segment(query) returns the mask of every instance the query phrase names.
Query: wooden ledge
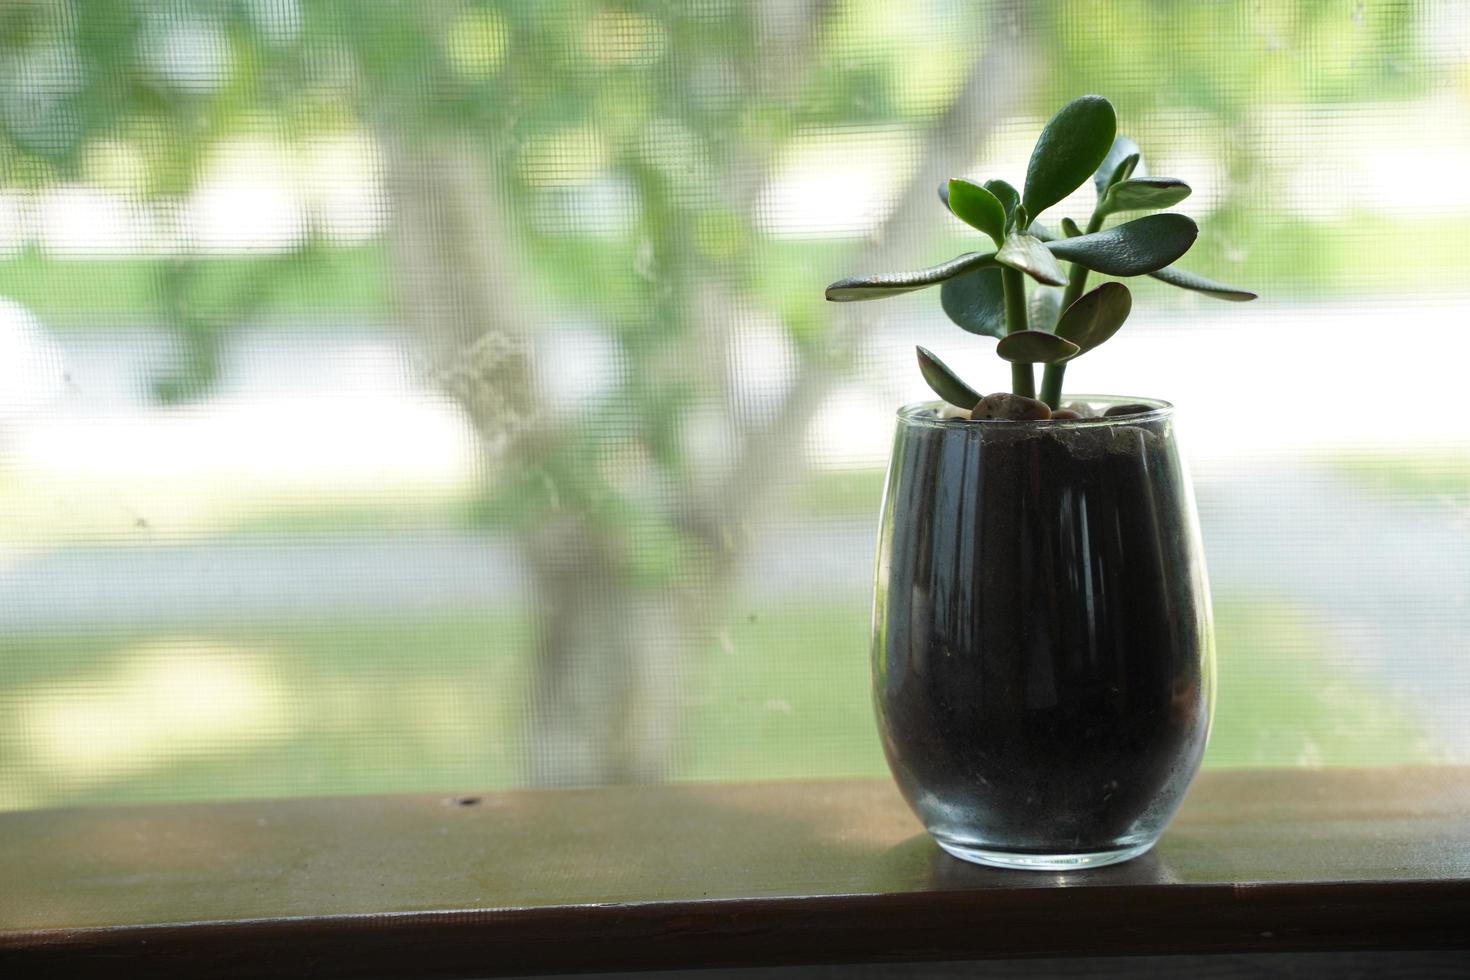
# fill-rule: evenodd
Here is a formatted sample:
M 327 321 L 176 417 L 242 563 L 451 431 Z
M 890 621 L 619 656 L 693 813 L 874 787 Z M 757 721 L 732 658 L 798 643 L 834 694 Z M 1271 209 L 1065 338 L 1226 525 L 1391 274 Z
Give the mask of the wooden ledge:
M 0 975 L 142 977 L 461 977 L 592 970 L 1050 956 L 1273 951 L 1470 948 L 1470 768 L 1381 770 L 1218 772 L 1202 775 L 1178 819 L 1153 853 L 1123 866 L 1070 873 L 1001 872 L 959 863 L 932 845 L 888 781 L 801 782 L 496 793 L 459 797 L 417 795 L 0 813 Z

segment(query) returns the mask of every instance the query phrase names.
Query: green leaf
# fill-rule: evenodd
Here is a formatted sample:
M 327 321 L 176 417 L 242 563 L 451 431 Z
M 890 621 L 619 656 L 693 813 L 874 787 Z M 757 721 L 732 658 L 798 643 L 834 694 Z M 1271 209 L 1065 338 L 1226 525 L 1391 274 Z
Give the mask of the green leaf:
M 826 299 L 835 302 L 846 302 L 881 299 L 935 285 L 975 268 L 995 264 L 995 253 L 965 253 L 941 265 L 909 272 L 879 274 L 863 277 L 850 277 L 833 283 L 826 288 Z
M 1002 265 L 1019 270 L 1044 284 L 1058 286 L 1067 284 L 1066 275 L 1047 245 L 1037 238 L 1024 232 L 1014 231 L 1006 236 L 1003 244 L 994 259 Z
M 965 223 L 988 235 L 999 245 L 1005 240 L 1006 211 L 1003 204 L 995 195 L 984 187 L 962 179 L 950 179 L 949 184 L 948 203 L 952 212 Z
M 1055 240 L 1044 245 L 1057 258 L 1075 262 L 1089 269 L 1108 275 L 1124 277 L 1155 272 L 1177 260 L 1191 247 L 1199 232 L 1195 223 L 1184 214 L 1164 213 L 1142 217 L 1096 233 L 1073 238 Z
M 996 351 L 1001 358 L 1014 363 L 1054 363 L 1065 361 L 1081 352 L 1078 345 L 1055 334 L 1036 330 L 1025 330 L 1006 335 L 997 346 Z
M 1151 277 L 1174 286 L 1203 293 L 1218 299 L 1237 302 L 1251 301 L 1257 298 L 1257 294 L 1248 290 L 1223 284 L 1170 266 L 1148 273 Z
M 1106 156 L 1093 174 L 1093 180 L 1099 200 L 1111 184 L 1118 167 L 1127 158 L 1131 156 L 1139 158 L 1135 161 L 1134 169 L 1141 167 L 1141 152 L 1136 142 L 1127 136 L 1117 135 L 1114 140 Z
M 1002 203 L 1008 220 L 1020 202 L 1020 194 L 1012 185 L 1002 179 L 993 179 L 987 181 L 982 185 Z
M 1135 210 L 1157 210 L 1173 206 L 1189 196 L 1192 190 L 1186 183 L 1175 178 L 1142 178 L 1134 177 L 1113 184 L 1098 205 L 1099 214 L 1107 214 Z
M 1053 331 L 1061 312 L 1062 290 L 1054 287 L 1038 286 L 1029 291 L 1027 303 L 1028 311 L 1028 323 L 1031 329 Z
M 1069 217 L 1064 217 L 1060 224 L 1065 237 L 1071 238 L 1080 236 L 1082 232 L 1080 228 L 1074 220 Z
M 1114 170 L 1109 180 L 1109 186 L 1115 185 L 1134 176 L 1141 163 L 1141 155 L 1136 153 L 1124 158 Z
M 1000 338 L 1005 332 L 1004 295 L 1001 272 L 998 267 L 987 267 L 966 272 L 944 282 L 940 293 L 942 309 L 953 322 L 971 333 Z
M 1064 311 L 1060 318 L 1055 333 L 1079 346 L 1079 353 L 1087 352 L 1111 338 L 1126 320 L 1131 310 L 1131 293 L 1122 283 L 1108 282 L 1081 296 Z
M 933 391 L 950 404 L 962 409 L 971 410 L 981 400 L 981 396 L 961 380 L 938 358 L 923 347 L 916 347 L 919 365 L 924 378 Z
M 1113 144 L 1116 128 L 1116 115 L 1110 102 L 1101 96 L 1087 95 L 1068 103 L 1047 124 L 1037 141 L 1028 166 L 1022 201 L 1029 215 L 1036 216 L 1065 197 L 1085 182 L 1104 160 Z

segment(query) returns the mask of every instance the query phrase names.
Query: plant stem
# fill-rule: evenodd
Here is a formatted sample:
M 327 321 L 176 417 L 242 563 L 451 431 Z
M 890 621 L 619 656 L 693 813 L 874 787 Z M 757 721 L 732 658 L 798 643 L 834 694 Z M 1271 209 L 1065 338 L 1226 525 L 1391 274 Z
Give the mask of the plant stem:
M 1048 364 L 1044 371 L 1040 399 L 1053 410 L 1060 407 L 1061 392 L 1066 368 L 1066 363 Z M 1068 282 L 1063 294 L 1060 307 L 1063 312 L 1080 297 L 1085 287 L 1089 273 L 1087 268 L 1074 262 L 1069 271 Z M 1105 219 L 1095 211 L 1089 221 L 1084 233 L 1092 234 L 1100 230 Z
M 1027 330 L 1027 313 L 1024 274 L 1018 270 L 1007 267 L 1002 267 L 1002 282 L 1004 297 L 1007 334 Z M 1031 365 L 1026 363 L 1013 363 L 1011 367 L 1012 375 L 1012 390 L 1015 395 L 1036 398 L 1034 373 Z

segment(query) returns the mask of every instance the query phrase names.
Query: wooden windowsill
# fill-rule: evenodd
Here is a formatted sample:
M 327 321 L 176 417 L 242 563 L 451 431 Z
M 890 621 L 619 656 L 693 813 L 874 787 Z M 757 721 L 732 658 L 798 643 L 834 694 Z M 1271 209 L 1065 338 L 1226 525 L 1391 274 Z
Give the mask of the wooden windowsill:
M 1439 949 L 1470 947 L 1470 769 L 1215 772 L 1203 775 L 1156 851 L 1124 866 L 1064 874 L 989 870 L 955 861 L 932 845 L 888 781 L 801 782 L 497 793 L 462 798 L 422 795 L 21 812 L 0 815 L 0 975 L 202 977 L 484 976 L 557 971 L 1010 957 L 1314 950 Z

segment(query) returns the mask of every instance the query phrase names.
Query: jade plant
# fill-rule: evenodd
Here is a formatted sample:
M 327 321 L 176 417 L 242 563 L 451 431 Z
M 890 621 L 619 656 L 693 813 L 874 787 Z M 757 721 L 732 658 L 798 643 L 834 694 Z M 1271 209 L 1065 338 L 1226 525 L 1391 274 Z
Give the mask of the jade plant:
M 1133 303 L 1129 288 L 1112 280 L 1085 292 L 1090 272 L 1119 279 L 1147 275 L 1167 284 L 1229 301 L 1254 300 L 1255 293 L 1207 279 L 1172 266 L 1193 244 L 1199 232 L 1194 221 L 1181 213 L 1155 213 L 1108 225 L 1115 216 L 1170 208 L 1191 194 L 1190 186 L 1177 178 L 1148 176 L 1137 143 L 1116 133 L 1116 111 L 1106 98 L 1089 94 L 1066 104 L 1045 126 L 1034 147 L 1020 192 L 1004 180 L 951 179 L 938 190 L 942 202 L 955 216 L 990 239 L 986 247 L 922 270 L 842 279 L 827 288 L 826 299 L 838 302 L 878 299 L 939 285 L 941 307 L 953 322 L 970 333 L 999 338 L 995 353 L 1011 364 L 1011 398 L 985 399 L 924 347 L 918 347 L 919 366 L 926 382 L 944 401 L 975 417 L 1043 418 L 1076 416 L 1059 412 L 1066 364 L 1110 339 L 1126 321 Z M 1054 232 L 1035 220 L 1090 179 L 1096 188 L 1096 201 L 1085 227 L 1064 216 Z M 1038 397 L 1033 366 L 1045 365 Z

